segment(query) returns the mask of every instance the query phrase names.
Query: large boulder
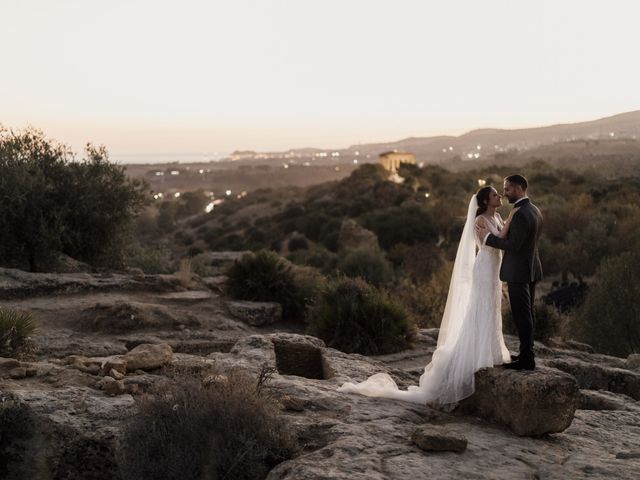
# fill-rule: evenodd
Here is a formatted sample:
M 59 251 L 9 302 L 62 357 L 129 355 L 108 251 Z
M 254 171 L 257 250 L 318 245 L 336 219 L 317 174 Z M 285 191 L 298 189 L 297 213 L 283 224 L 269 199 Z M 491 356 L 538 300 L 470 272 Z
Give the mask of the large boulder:
M 100 480 L 106 478 L 121 479 L 117 462 L 117 443 L 118 431 L 137 411 L 133 398 L 129 395 L 109 397 L 90 388 L 68 387 L 68 388 L 47 391 L 39 390 L 0 393 L 0 477 L 7 480 L 80 478 L 90 480 Z
M 456 411 L 466 414 L 473 414 L 505 425 L 518 435 L 527 436 L 540 436 L 544 434 L 562 432 L 571 425 L 579 399 L 579 387 L 575 379 L 569 374 L 552 369 L 540 367 L 533 371 L 518 371 L 499 368 L 484 368 L 475 373 L 475 394 L 461 402 Z

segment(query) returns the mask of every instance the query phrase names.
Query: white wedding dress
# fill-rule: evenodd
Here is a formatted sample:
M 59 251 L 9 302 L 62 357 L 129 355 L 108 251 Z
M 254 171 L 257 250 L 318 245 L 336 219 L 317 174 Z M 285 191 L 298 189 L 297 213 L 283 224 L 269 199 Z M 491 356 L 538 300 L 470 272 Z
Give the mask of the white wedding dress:
M 451 404 L 471 395 L 474 391 L 474 374 L 477 370 L 510 361 L 510 354 L 504 342 L 502 331 L 501 307 L 502 287 L 499 278 L 502 251 L 482 244 L 475 231 L 475 213 L 478 205 L 474 195 L 470 201 L 467 218 L 457 253 L 445 309 L 440 328 L 436 350 L 420 379 L 419 386 L 411 386 L 406 390 L 400 390 L 394 380 L 387 373 L 379 373 L 358 384 L 347 382 L 337 389 L 342 392 L 352 392 L 374 397 L 385 397 L 423 404 Z M 503 223 L 497 214 L 493 219 L 487 218 L 491 232 L 497 235 Z

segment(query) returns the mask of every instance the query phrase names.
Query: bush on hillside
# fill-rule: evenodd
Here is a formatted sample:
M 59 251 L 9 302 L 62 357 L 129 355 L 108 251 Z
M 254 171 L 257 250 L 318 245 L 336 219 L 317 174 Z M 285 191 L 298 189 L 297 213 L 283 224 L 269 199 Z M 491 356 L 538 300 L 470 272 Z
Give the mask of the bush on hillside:
M 419 280 L 412 282 L 409 278 L 404 278 L 397 282 L 392 291 L 394 298 L 406 308 L 415 324 L 421 328 L 439 328 L 446 304 L 452 271 L 453 262 L 445 262 L 433 274 L 428 280 Z
M 377 287 L 388 283 L 392 281 L 394 277 L 393 267 L 386 259 L 383 253 L 378 250 L 363 248 L 348 251 L 339 261 L 337 267 L 338 271 L 351 278 L 362 278 L 367 282 Z
M 323 290 L 309 317 L 309 333 L 323 339 L 328 346 L 349 353 L 358 353 L 368 355 L 375 355 L 396 352 L 408 348 L 415 332 L 406 312 L 402 307 L 383 292 L 370 285 L 361 279 L 339 278 L 328 283 Z
M 277 405 L 264 390 L 261 383 L 238 371 L 213 374 L 205 383 L 201 379 L 184 377 L 167 390 L 145 397 L 139 402 L 141 412 L 127 424 L 120 449 L 121 469 L 124 479 L 171 480 L 210 480 L 228 478 L 243 480 L 263 479 L 275 465 L 293 456 L 298 448 L 293 430 L 278 414 Z
M 122 265 L 122 253 L 132 221 L 147 200 L 146 188 L 141 182 L 128 180 L 123 167 L 110 163 L 105 148 L 86 145 L 86 159 L 76 162 L 67 147 L 46 138 L 42 132 L 32 129 L 17 132 L 0 128 L 0 190 L 4 197 L 0 205 L 0 265 L 29 269 L 35 271 L 48 269 L 59 251 L 76 259 L 96 265 Z
M 228 270 L 227 292 L 233 297 L 242 300 L 279 302 L 283 307 L 283 318 L 290 320 L 302 320 L 304 315 L 305 303 L 302 293 L 296 284 L 294 275 L 290 265 L 283 259 L 273 252 L 262 250 L 255 253 L 248 253 L 234 263 Z
M 430 214 L 425 210 L 416 206 L 409 207 L 393 207 L 368 213 L 361 218 L 364 227 L 376 233 L 381 247 L 387 250 L 393 246 L 400 243 L 411 245 L 418 243 L 436 243 L 438 236 L 438 232 Z
M 534 340 L 547 343 L 550 338 L 556 336 L 564 336 L 568 321 L 568 317 L 562 313 L 555 307 L 539 301 L 534 304 Z M 517 336 L 518 334 L 514 322 L 509 302 L 507 301 L 503 306 L 503 332 L 509 334 Z
M 598 351 L 611 355 L 626 356 L 632 353 L 640 353 L 640 274 L 640 252 L 626 252 L 603 261 L 595 275 L 593 283 L 589 287 L 583 306 L 576 312 L 570 326 L 571 332 L 578 340 L 590 344 Z

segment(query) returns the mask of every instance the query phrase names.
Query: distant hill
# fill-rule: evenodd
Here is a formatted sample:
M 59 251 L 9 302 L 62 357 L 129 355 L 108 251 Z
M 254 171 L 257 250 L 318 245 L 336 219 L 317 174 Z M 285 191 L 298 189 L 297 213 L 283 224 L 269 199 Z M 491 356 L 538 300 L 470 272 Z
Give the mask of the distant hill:
M 454 157 L 458 156 L 463 160 L 485 159 L 495 153 L 516 150 L 527 150 L 545 145 L 583 140 L 610 139 L 627 138 L 636 140 L 640 138 L 640 111 L 632 111 L 592 121 L 521 129 L 480 129 L 471 131 L 459 136 L 412 137 L 393 142 L 352 145 L 346 149 L 338 150 L 342 162 L 345 157 L 352 158 L 358 152 L 358 157 L 375 161 L 379 153 L 390 150 L 406 150 L 415 153 L 417 160 L 428 163 L 441 163 L 450 161 Z M 312 149 L 291 149 L 286 154 L 302 157 L 318 150 Z M 339 160 L 332 158 L 334 162 Z

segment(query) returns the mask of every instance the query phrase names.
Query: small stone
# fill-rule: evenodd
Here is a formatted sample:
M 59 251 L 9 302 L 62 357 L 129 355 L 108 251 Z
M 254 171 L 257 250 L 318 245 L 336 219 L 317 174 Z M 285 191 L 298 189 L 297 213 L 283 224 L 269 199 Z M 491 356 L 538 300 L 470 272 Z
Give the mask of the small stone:
M 37 368 L 33 366 L 28 366 L 30 367 L 26 367 L 26 376 L 28 377 L 32 377 L 37 376 Z
M 27 369 L 24 367 L 18 367 L 11 369 L 8 373 L 9 377 L 13 379 L 22 379 L 26 377 L 27 375 Z
M 162 367 L 172 361 L 173 355 L 171 347 L 165 343 L 159 344 L 140 344 L 121 357 L 126 361 L 126 371 L 131 372 L 139 369 L 144 370 L 151 370 Z
M 425 451 L 445 451 L 462 452 L 466 450 L 467 444 L 467 439 L 462 435 L 451 431 L 445 427 L 430 425 L 422 425 L 415 430 L 412 435 L 412 442 Z
M 123 382 L 115 379 L 109 376 L 105 376 L 99 383 L 100 388 L 109 395 L 113 396 L 125 393 L 125 387 Z
M 131 383 L 129 384 L 125 384 L 125 392 L 132 395 L 138 394 L 140 391 L 140 385 L 135 383 Z
M 80 368 L 81 372 L 88 373 L 92 375 L 97 375 L 99 374 L 101 370 L 99 366 L 95 364 L 91 364 L 88 366 Z
M 125 374 L 124 374 L 119 371 L 112 368 L 108 373 L 108 377 L 109 376 L 117 380 L 120 380 L 124 378 L 125 376 Z
M 288 395 L 284 395 L 280 400 L 280 402 L 284 410 L 288 411 L 292 411 L 301 412 L 305 410 L 305 402 L 301 399 L 296 397 L 292 397 Z
M 127 368 L 127 364 L 126 360 L 119 356 L 109 357 L 109 358 L 105 359 L 101 366 L 103 372 L 105 372 L 105 375 L 110 375 L 109 371 L 114 370 L 122 374 L 126 374 Z

